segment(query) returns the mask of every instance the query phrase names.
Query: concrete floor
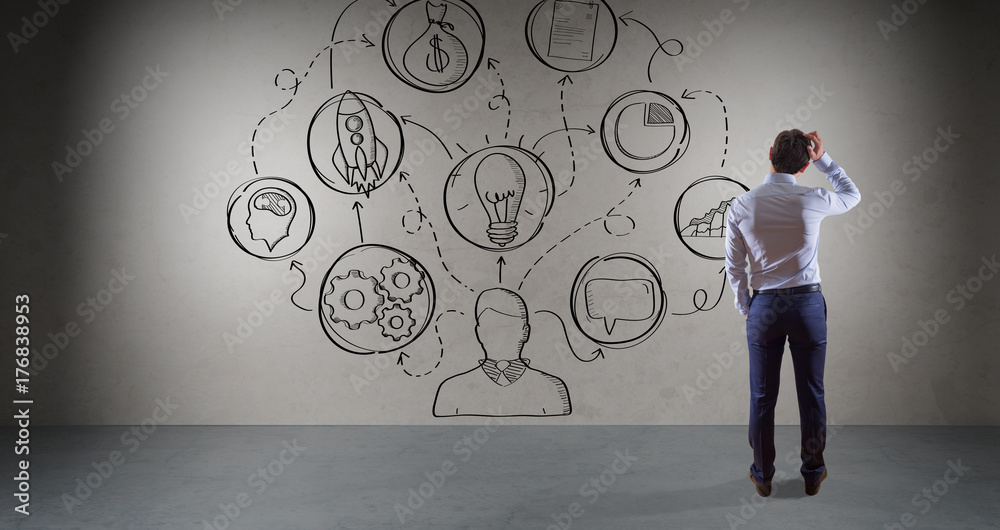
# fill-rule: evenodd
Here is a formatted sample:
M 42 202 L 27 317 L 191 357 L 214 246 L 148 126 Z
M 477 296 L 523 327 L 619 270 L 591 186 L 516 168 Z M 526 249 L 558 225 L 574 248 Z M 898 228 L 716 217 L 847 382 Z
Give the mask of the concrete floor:
M 514 426 L 491 419 L 487 424 L 463 426 L 205 427 L 161 426 L 149 433 L 124 427 L 38 427 L 31 429 L 30 517 L 14 514 L 9 480 L 16 472 L 12 449 L 4 449 L 1 528 L 38 529 L 276 529 L 475 528 L 557 529 L 768 528 L 1000 528 L 1000 428 L 831 426 L 826 454 L 829 476 L 817 497 L 805 497 L 798 469 L 797 427 L 778 427 L 778 476 L 786 476 L 767 500 L 757 496 L 747 477 L 751 454 L 743 427 L 649 426 Z M 15 431 L 3 428 L 3 447 L 13 447 Z

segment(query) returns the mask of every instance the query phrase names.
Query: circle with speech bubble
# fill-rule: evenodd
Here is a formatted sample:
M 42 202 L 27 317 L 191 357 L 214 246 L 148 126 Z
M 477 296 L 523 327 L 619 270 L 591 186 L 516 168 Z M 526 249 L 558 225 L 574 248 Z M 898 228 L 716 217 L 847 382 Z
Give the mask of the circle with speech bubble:
M 631 253 L 617 253 L 604 257 L 595 257 L 585 264 L 577 275 L 572 289 L 571 308 L 573 319 L 578 328 L 589 338 L 602 346 L 617 349 L 631 347 L 648 339 L 661 323 L 666 311 L 667 301 L 658 272 L 645 258 Z

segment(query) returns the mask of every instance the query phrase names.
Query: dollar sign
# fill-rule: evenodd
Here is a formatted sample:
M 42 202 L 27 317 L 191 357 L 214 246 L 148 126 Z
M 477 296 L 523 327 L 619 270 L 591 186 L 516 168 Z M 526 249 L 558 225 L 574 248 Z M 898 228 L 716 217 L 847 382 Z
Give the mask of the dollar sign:
M 426 63 L 428 70 L 438 73 L 442 73 L 445 68 L 449 65 L 450 61 L 448 53 L 441 49 L 441 40 L 438 34 L 436 32 L 432 37 L 429 42 L 432 51 L 427 56 Z

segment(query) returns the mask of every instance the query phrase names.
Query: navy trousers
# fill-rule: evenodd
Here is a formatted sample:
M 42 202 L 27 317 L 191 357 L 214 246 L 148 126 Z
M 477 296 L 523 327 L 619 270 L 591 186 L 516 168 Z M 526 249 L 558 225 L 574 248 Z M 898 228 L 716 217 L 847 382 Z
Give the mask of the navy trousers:
M 754 461 L 750 470 L 759 483 L 769 484 L 775 472 L 774 423 L 774 411 L 779 389 L 780 367 L 787 338 L 793 364 L 801 428 L 801 472 L 807 486 L 814 486 L 825 469 L 823 454 L 826 438 L 826 413 L 823 381 L 827 339 L 826 304 L 821 292 L 794 294 L 757 294 L 752 299 L 747 320 L 751 401 L 749 425 L 749 442 L 753 450 Z

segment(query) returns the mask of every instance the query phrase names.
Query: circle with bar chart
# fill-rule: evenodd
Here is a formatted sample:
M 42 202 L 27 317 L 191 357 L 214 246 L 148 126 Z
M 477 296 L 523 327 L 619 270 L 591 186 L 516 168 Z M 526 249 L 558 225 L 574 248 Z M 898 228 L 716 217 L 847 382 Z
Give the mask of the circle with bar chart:
M 750 190 L 740 182 L 721 176 L 708 176 L 695 181 L 681 194 L 675 208 L 674 221 L 677 234 L 684 245 L 696 255 L 704 259 L 725 260 L 725 241 L 727 229 L 727 216 L 733 199 Z

